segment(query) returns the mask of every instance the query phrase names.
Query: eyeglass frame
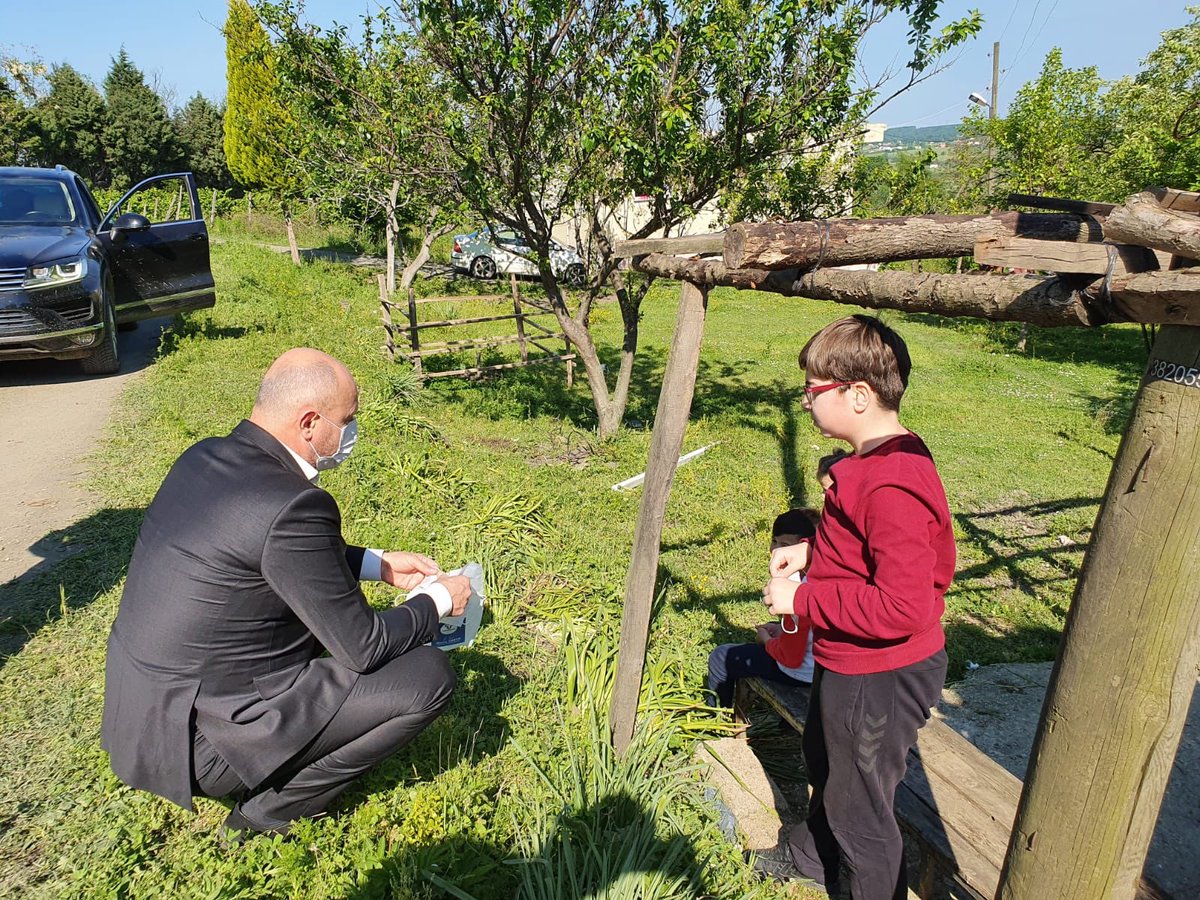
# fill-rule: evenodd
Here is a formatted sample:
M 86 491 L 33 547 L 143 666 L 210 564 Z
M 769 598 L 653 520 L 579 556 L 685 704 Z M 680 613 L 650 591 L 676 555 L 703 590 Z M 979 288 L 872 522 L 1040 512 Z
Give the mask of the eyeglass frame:
M 804 401 L 811 407 L 816 396 L 837 388 L 850 386 L 858 382 L 856 381 L 846 381 L 842 382 L 834 382 L 829 384 L 812 386 L 806 385 L 803 388 L 803 393 Z

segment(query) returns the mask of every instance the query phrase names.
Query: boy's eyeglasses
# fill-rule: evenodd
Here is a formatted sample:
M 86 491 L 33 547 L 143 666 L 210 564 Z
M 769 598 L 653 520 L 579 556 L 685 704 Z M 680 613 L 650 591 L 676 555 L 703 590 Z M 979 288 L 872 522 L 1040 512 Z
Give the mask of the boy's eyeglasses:
M 811 405 L 817 395 L 838 388 L 852 385 L 857 382 L 851 381 L 844 382 L 836 382 L 824 385 L 812 386 L 806 385 L 803 389 L 804 400 Z

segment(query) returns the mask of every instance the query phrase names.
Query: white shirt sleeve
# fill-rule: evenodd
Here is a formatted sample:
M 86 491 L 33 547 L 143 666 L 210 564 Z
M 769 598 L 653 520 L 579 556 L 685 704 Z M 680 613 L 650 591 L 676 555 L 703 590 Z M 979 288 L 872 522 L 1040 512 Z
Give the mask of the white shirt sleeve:
M 359 578 L 360 581 L 377 581 L 382 580 L 381 572 L 382 568 L 382 557 L 385 551 L 377 549 L 366 549 L 364 555 L 360 569 Z
M 434 600 L 439 614 L 439 618 L 443 618 L 449 614 L 454 604 L 447 588 L 435 580 L 437 576 L 427 576 L 425 580 L 406 594 L 406 601 L 420 594 L 425 594 Z

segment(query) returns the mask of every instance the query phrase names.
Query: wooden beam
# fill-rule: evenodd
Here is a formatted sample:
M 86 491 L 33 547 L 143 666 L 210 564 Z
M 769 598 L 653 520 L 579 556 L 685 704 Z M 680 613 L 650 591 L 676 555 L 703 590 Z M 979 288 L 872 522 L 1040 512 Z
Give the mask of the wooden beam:
M 1133 897 L 1195 687 L 1200 649 L 1200 328 L 1165 327 L 1160 331 L 1114 466 L 1076 587 L 1043 710 L 997 896 L 1006 900 L 1084 900 Z
M 444 371 L 425 372 L 422 378 L 427 379 L 434 379 L 444 377 L 481 373 L 487 371 L 504 370 L 560 361 L 568 363 L 576 358 L 574 354 L 562 354 L 553 356 L 530 359 L 526 362 L 517 362 L 470 367 Z
M 1042 326 L 1095 326 L 1119 322 L 1200 325 L 1200 268 L 1142 272 L 1113 278 L 1106 294 L 1102 280 L 1070 275 L 1053 278 L 1026 276 L 915 274 L 898 271 L 861 271 L 821 269 L 806 274 L 798 270 L 770 271 L 759 269 L 732 270 L 717 262 L 654 255 L 634 260 L 634 269 L 663 277 L 689 280 L 709 286 L 727 286 L 868 307 L 982 318 L 1000 321 L 1023 321 Z
M 1109 216 L 1104 225 L 1105 238 L 1115 243 L 1137 244 L 1170 253 L 1188 259 L 1200 259 L 1200 217 L 1160 206 L 1153 192 L 1144 192 L 1132 196 Z
M 737 223 L 726 232 L 723 260 L 731 268 L 759 268 L 773 270 L 963 256 L 972 254 L 977 239 L 995 234 L 1007 234 L 1038 239 L 1077 242 L 1100 242 L 1104 236 L 1098 218 L 1064 213 L 1028 213 L 1012 211 L 978 215 L 937 215 L 871 219 L 842 219 L 781 223 Z
M 725 232 L 707 234 L 682 236 L 670 238 L 644 239 L 616 242 L 613 254 L 615 258 L 627 258 L 650 253 L 679 254 L 687 255 L 696 254 L 706 254 L 719 255 L 723 252 Z
M 1016 193 L 1010 193 L 1007 198 L 1007 206 L 1023 206 L 1038 209 L 1059 211 L 1084 215 L 1106 216 L 1115 208 L 1115 204 L 1049 197 Z
M 1061 273 L 1104 275 L 1108 273 L 1119 275 L 1162 268 L 1153 251 L 1140 246 L 1065 242 L 1036 240 L 1005 235 L 990 235 L 976 241 L 973 255 L 977 263 L 992 266 Z
M 652 604 L 655 594 L 664 515 L 692 404 L 707 304 L 707 289 L 685 281 L 681 286 L 680 302 L 673 339 L 660 392 L 640 506 L 634 533 L 634 544 L 625 586 L 620 644 L 610 712 L 613 744 L 618 754 L 623 754 L 632 740 L 644 667 Z

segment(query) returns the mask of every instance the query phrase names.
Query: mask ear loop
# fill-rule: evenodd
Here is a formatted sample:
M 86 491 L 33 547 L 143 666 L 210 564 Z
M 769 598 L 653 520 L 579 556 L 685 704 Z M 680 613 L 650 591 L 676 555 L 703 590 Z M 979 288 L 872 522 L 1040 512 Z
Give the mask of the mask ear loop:
M 799 632 L 797 617 L 794 615 L 782 615 L 780 618 L 780 626 L 783 633 L 790 634 L 795 634 Z M 787 619 L 792 619 L 793 629 L 789 630 L 786 626 Z

